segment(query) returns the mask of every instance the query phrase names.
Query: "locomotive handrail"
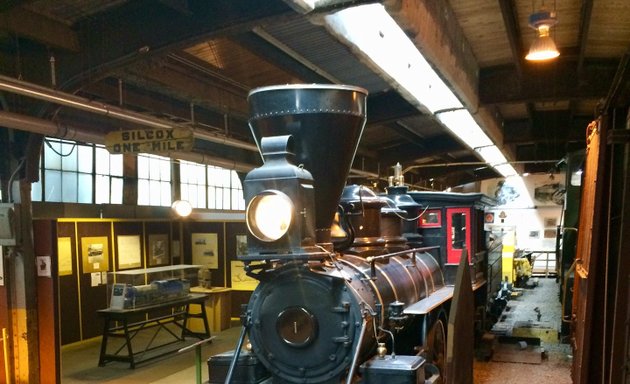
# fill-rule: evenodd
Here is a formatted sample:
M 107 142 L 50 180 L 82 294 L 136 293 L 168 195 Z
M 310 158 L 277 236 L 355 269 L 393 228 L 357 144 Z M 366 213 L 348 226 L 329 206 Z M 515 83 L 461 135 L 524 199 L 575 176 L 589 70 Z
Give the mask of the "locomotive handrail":
M 396 252 L 383 255 L 373 256 L 367 257 L 366 260 L 367 262 L 372 263 L 379 260 L 387 259 L 392 257 L 410 253 L 420 252 L 424 252 L 429 250 L 438 249 L 441 247 L 439 246 L 431 246 L 429 247 L 425 247 L 410 249 L 402 251 L 398 251 Z
M 375 262 L 379 260 L 385 260 L 397 256 L 412 253 L 420 252 L 424 252 L 435 249 L 439 250 L 440 246 L 431 246 L 429 247 L 425 247 L 417 248 L 401 251 L 396 252 L 383 255 L 366 257 L 366 261 L 370 264 L 370 274 L 372 279 L 374 279 L 376 274 Z M 416 262 L 416 257 L 412 257 L 412 262 L 415 268 Z

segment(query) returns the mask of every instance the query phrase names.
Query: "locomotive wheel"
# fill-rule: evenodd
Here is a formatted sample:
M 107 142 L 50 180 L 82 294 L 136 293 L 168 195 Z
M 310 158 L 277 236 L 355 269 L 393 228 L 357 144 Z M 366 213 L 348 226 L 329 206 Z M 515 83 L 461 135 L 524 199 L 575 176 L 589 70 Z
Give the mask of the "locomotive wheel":
M 435 323 L 433 325 L 428 333 L 426 348 L 426 358 L 439 369 L 440 377 L 437 383 L 446 383 L 446 343 L 445 320 L 445 316 L 439 316 Z

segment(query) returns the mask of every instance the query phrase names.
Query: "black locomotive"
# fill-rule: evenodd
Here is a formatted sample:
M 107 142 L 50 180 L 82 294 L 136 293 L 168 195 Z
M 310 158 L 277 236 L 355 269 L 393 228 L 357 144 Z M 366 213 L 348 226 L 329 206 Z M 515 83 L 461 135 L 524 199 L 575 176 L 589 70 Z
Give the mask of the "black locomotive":
M 404 186 L 391 186 L 388 196 L 380 196 L 361 186 L 344 186 L 366 119 L 366 91 L 357 87 L 329 85 L 287 85 L 254 89 L 249 96 L 251 110 L 250 127 L 264 159 L 264 165 L 250 172 L 243 183 L 247 203 L 248 253 L 237 257 L 245 262 L 248 274 L 260 281 L 241 317 L 244 325 L 235 352 L 210 358 L 210 383 L 356 383 L 413 383 L 436 382 L 448 375 L 446 359 L 447 322 L 454 287 L 452 274 L 444 273 L 466 256 L 473 277 L 477 315 L 468 325 L 482 330 L 488 292 L 489 263 L 483 226 L 477 224 L 486 202 L 480 195 L 467 195 L 458 211 L 460 221 L 452 222 L 445 210 L 435 222 L 439 203 L 422 194 L 408 194 Z M 429 228 L 455 228 L 457 235 L 444 229 L 440 235 L 428 233 L 423 240 L 418 230 L 419 224 Z M 455 194 L 451 194 L 451 207 L 455 205 Z

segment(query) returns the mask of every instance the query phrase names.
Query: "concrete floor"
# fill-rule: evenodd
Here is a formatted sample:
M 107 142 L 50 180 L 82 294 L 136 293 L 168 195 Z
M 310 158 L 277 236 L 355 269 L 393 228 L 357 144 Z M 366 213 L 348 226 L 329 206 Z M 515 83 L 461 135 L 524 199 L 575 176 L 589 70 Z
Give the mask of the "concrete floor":
M 541 383 L 568 384 L 572 382 L 570 374 L 571 366 L 571 350 L 569 345 L 559 343 L 553 332 L 546 333 L 546 329 L 559 331 L 561 319 L 561 306 L 559 302 L 559 287 L 554 278 L 538 278 L 539 285 L 534 288 L 522 290 L 522 295 L 511 300 L 504 312 L 503 321 L 497 323 L 493 329 L 498 332 L 510 336 L 523 330 L 532 329 L 532 334 L 542 334 L 540 348 L 545 351 L 545 358 L 541 359 L 539 363 L 513 362 L 496 361 L 506 357 L 501 355 L 502 351 L 511 351 L 518 361 L 519 353 L 523 354 L 523 361 L 527 361 L 526 354 L 532 355 L 531 346 L 526 350 L 504 348 L 500 349 L 495 342 L 494 356 L 488 361 L 474 361 L 474 383 L 479 384 L 522 384 Z M 540 311 L 541 316 L 539 320 L 536 308 Z
M 129 368 L 129 364 L 122 362 L 109 362 L 103 367 L 98 366 L 101 337 L 68 346 L 62 347 L 62 383 L 67 384 L 93 383 L 140 384 L 171 384 L 194 383 L 196 379 L 196 354 L 194 349 L 185 352 L 172 354 L 140 364 L 134 369 Z M 234 327 L 213 335 L 215 337 L 210 344 L 206 344 L 201 347 L 202 365 L 202 381 L 206 382 L 208 378 L 206 359 L 210 356 L 233 349 L 240 332 L 240 327 Z M 173 350 L 178 348 L 175 344 Z M 188 344 L 193 343 L 192 339 Z
M 102 367 L 98 367 L 98 362 L 100 347 L 100 337 L 91 340 L 68 346 L 62 347 L 62 383 L 67 384 L 92 383 L 148 384 L 195 383 L 195 350 L 171 355 L 138 365 L 135 369 L 130 369 L 128 363 L 111 362 Z M 546 352 L 547 358 L 536 364 L 500 362 L 496 361 L 474 361 L 474 383 L 479 384 L 514 384 L 549 383 L 560 384 L 571 383 L 570 374 L 571 361 L 569 345 L 552 342 L 541 342 L 541 346 Z M 508 331 L 514 324 L 533 323 L 559 328 L 560 324 L 560 306 L 557 300 L 558 294 L 558 286 L 553 278 L 541 278 L 539 286 L 533 289 L 524 290 L 522 296 L 511 301 L 503 323 L 498 328 Z M 206 360 L 209 356 L 233 349 L 241 328 L 237 326 L 215 334 L 215 339 L 202 347 L 202 381 L 205 382 L 209 379 Z M 536 308 L 540 308 L 541 318 L 538 322 Z

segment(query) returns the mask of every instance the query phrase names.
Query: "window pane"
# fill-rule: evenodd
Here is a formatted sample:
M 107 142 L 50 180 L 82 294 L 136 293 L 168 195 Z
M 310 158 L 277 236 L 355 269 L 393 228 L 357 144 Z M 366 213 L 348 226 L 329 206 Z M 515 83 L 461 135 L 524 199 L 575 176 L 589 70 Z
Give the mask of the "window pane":
M 78 145 L 73 143 L 61 143 L 62 165 L 62 170 L 67 171 L 72 171 L 76 172 L 78 169 L 77 161 Z
M 206 190 L 205 186 L 200 185 L 196 187 L 197 195 L 197 203 L 199 208 L 206 208 L 207 204 L 206 200 L 206 196 L 205 192 Z
M 85 173 L 92 173 L 93 167 L 93 147 L 89 146 L 80 145 L 78 148 L 78 171 Z
M 35 183 L 32 183 L 31 190 L 31 200 L 34 201 L 42 201 L 42 187 L 41 176 L 39 181 Z
M 156 180 L 149 180 L 149 188 L 150 186 L 149 195 L 150 195 L 149 200 L 149 205 L 155 206 L 159 206 L 161 202 L 161 198 L 160 195 L 161 189 L 160 182 Z
M 214 187 L 208 187 L 208 208 L 211 209 L 216 209 L 216 188 Z
M 149 159 L 145 156 L 138 156 L 137 159 L 137 166 L 138 178 L 144 179 L 148 179 L 149 177 Z
M 171 179 L 171 167 L 170 160 L 163 160 L 159 162 L 160 168 L 160 180 L 166 181 L 170 181 Z
M 110 204 L 123 204 L 123 179 L 120 177 L 111 177 L 111 187 Z
M 171 186 L 169 182 L 162 182 L 160 183 L 161 191 L 161 206 L 170 206 L 172 202 L 171 199 Z
M 139 179 L 138 182 L 138 205 L 150 205 L 149 182 L 148 180 Z
M 222 169 L 224 170 L 221 170 L 221 176 L 222 186 L 228 188 L 230 187 L 231 183 L 230 184 L 231 178 L 230 171 L 226 169 Z
M 160 168 L 158 163 L 155 159 L 149 158 L 148 159 L 148 164 L 149 174 L 148 178 L 152 180 L 159 180 L 160 176 Z
M 64 172 L 62 175 L 62 202 L 78 202 L 78 174 L 71 172 Z
M 452 215 L 452 249 L 462 249 L 465 244 L 466 236 L 466 214 L 462 213 L 456 213 Z
M 78 203 L 82 203 L 91 204 L 92 202 L 92 194 L 93 190 L 92 175 L 90 174 L 78 174 Z
M 242 189 L 241 181 L 240 180 L 236 171 L 231 171 L 231 184 L 232 188 L 241 189 Z
M 45 188 L 45 201 L 56 202 L 61 202 L 61 171 L 47 170 L 45 172 L 45 181 L 46 179 Z
M 230 209 L 231 207 L 231 194 L 228 192 L 231 190 L 227 189 L 224 189 L 223 192 L 223 203 L 222 208 L 225 209 Z
M 104 148 L 95 148 L 96 155 L 95 168 L 95 172 L 98 174 L 105 175 L 109 174 L 110 165 L 109 162 L 109 152 Z
M 238 190 L 233 189 L 231 195 L 231 201 L 230 205 L 231 209 L 235 210 L 238 209 L 240 197 L 240 194 Z
M 209 165 L 208 170 L 208 185 L 216 186 L 219 185 L 219 176 L 216 168 L 214 167 L 210 167 Z
M 215 201 L 215 205 L 216 209 L 223 209 L 223 189 L 219 188 L 216 188 Z
M 183 183 L 190 183 L 191 181 L 190 172 L 191 174 L 191 168 L 189 164 L 182 161 L 181 161 L 179 166 L 180 170 L 180 182 Z
M 48 140 L 48 144 L 45 147 L 44 153 L 45 161 L 45 167 L 48 169 L 54 169 L 61 170 L 61 158 L 56 152 L 60 153 L 61 147 L 61 143 L 54 141 Z
M 110 177 L 105 175 L 96 175 L 95 184 L 95 204 L 105 204 L 110 203 L 109 197 L 110 193 L 109 189 L 110 185 Z

